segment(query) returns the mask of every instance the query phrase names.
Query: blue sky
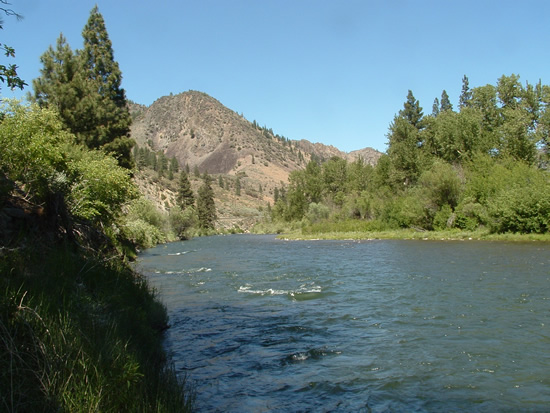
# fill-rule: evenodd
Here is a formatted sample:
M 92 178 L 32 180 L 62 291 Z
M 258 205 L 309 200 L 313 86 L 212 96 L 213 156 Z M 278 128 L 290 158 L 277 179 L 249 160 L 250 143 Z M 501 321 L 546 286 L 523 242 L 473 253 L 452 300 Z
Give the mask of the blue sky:
M 11 0 L 12 8 L 24 16 L 22 22 L 4 16 L 4 30 L 0 32 L 0 42 L 16 48 L 16 59 L 0 58 L 0 63 L 16 63 L 29 91 L 41 68 L 40 57 L 62 32 L 74 50 L 82 47 L 82 30 L 95 3 L 104 17 L 115 55 L 123 74 L 123 84 L 128 98 L 138 103 L 149 105 L 162 96 L 197 89 L 212 96 L 228 107 L 290 139 L 303 139 L 335 146 L 345 152 L 367 147 L 386 151 L 388 125 L 402 106 L 410 88 L 428 115 L 436 98 L 445 89 L 456 108 L 464 74 L 468 76 L 471 87 L 494 84 L 501 75 L 519 74 L 522 82 L 549 84 L 550 56 L 550 1 L 478 0 L 474 1 L 332 0 L 159 0 L 155 2 L 136 0 Z M 4 97 L 22 96 L 3 87 L 1 92 Z

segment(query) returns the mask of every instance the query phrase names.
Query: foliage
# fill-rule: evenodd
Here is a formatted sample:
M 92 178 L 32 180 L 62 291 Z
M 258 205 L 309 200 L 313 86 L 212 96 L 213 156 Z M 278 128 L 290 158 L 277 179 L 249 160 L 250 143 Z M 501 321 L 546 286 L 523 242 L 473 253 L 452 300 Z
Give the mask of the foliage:
M 198 227 L 198 217 L 197 212 L 194 207 L 190 207 L 183 210 L 178 207 L 173 207 L 170 211 L 169 218 L 170 224 L 176 236 L 180 239 L 186 239 L 190 238 L 192 233 L 193 229 Z
M 25 192 L 25 196 L 32 204 L 43 206 L 50 217 L 70 214 L 73 219 L 85 220 L 100 228 L 116 225 L 123 205 L 137 196 L 138 191 L 131 178 L 128 170 L 119 166 L 116 160 L 103 152 L 87 149 L 74 143 L 74 136 L 66 132 L 56 113 L 49 109 L 41 109 L 37 105 L 25 106 L 11 100 L 3 108 L 3 120 L 0 124 L 0 143 L 5 149 L 0 154 L 0 170 L 5 178 Z
M 64 36 L 60 35 L 55 50 L 50 46 L 41 58 L 42 65 L 41 76 L 33 81 L 34 93 L 33 99 L 41 105 L 57 109 L 65 126 L 77 137 L 78 141 L 93 149 L 101 148 L 115 157 L 122 167 L 133 168 L 131 149 L 134 143 L 129 137 L 131 118 L 128 108 L 124 90 L 121 86 L 122 75 L 117 63 L 114 59 L 112 44 L 108 36 L 103 18 L 96 6 L 92 10 L 82 33 L 84 41 L 84 49 L 73 53 Z
M 69 173 L 72 182 L 68 195 L 68 204 L 71 212 L 74 216 L 106 225 L 113 223 L 123 205 L 138 195 L 138 191 L 130 176 L 130 172 L 125 168 L 120 167 L 115 159 L 99 151 L 91 151 L 73 147 L 72 158 L 68 165 Z
M 180 176 L 178 187 L 177 198 L 178 206 L 183 210 L 184 210 L 195 205 L 195 196 L 192 190 L 188 175 L 185 170 L 181 171 Z
M 498 192 L 488 203 L 489 213 L 492 219 L 491 227 L 494 232 L 547 233 L 550 229 L 550 178 L 546 172 L 542 172 L 524 164 L 517 164 L 507 170 L 509 184 Z
M 150 248 L 156 245 L 167 241 L 166 229 L 167 225 L 166 219 L 149 200 L 142 197 L 136 199 L 129 204 L 123 220 L 122 230 L 126 238 L 133 242 L 137 246 L 141 248 Z
M 16 101 L 11 100 L 4 103 L 1 109 L 4 118 L 0 124 L 0 145 L 2 149 L 0 153 L 0 170 L 8 179 L 21 183 L 28 195 L 34 197 L 37 203 L 44 202 L 48 193 L 53 192 L 54 178 L 66 171 L 68 157 L 64 148 L 67 143 L 71 141 L 71 136 L 65 132 L 55 112 L 48 110 L 41 110 L 35 106 L 28 107 L 21 105 Z
M 341 222 L 358 221 L 357 228 L 366 223 L 372 223 L 383 229 L 412 228 L 422 232 L 435 229 L 439 231 L 491 231 L 495 233 L 512 232 L 540 234 L 548 233 L 550 179 L 547 169 L 550 128 L 550 87 L 542 84 L 521 84 L 517 75 L 499 77 L 497 84 L 471 88 L 465 75 L 457 112 L 454 109 L 445 90 L 437 100 L 432 115 L 424 116 L 419 103 L 409 89 L 406 101 L 389 126 L 387 154 L 383 155 L 374 168 L 359 162 L 350 163 L 343 159 L 333 158 L 322 163 L 310 162 L 305 169 L 291 172 L 288 187 L 275 190 L 276 203 L 270 212 L 272 221 L 281 224 L 302 222 L 304 234 L 317 231 L 338 232 L 332 225 L 347 227 Z
M 167 322 L 166 310 L 155 298 L 144 279 L 116 261 L 75 254 L 63 246 L 45 249 L 34 244 L 32 249 L 22 249 L 3 254 L 0 266 L 0 404 L 4 411 L 190 411 L 193 396 L 187 395 L 184 382 L 178 380 L 174 371 L 166 361 L 160 332 Z
M 2 83 L 6 83 L 8 87 L 12 90 L 16 88 L 23 89 L 26 84 L 17 74 L 17 66 L 13 64 L 6 65 L 0 64 L 0 80 Z M 15 57 L 15 50 L 14 48 L 0 42 L 0 48 L 4 53 L 5 57 Z M 11 9 L 0 7 L 0 11 L 9 16 L 14 16 L 18 19 L 22 18 L 21 16 Z M 0 17 L 0 30 L 4 29 L 3 28 L 3 22 Z M 1 0 L 0 3 L 5 4 L 10 4 L 5 0 Z
M 217 219 L 216 209 L 214 199 L 214 193 L 212 187 L 212 178 L 206 172 L 203 176 L 203 183 L 198 191 L 196 204 L 197 204 L 198 223 L 201 229 L 213 229 L 215 220 Z

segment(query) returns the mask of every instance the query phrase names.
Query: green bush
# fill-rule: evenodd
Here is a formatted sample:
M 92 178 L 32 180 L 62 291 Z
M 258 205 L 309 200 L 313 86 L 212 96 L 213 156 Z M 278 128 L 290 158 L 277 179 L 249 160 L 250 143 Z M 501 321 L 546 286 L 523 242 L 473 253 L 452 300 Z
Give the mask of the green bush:
M 457 207 L 455 211 L 456 213 L 455 227 L 472 232 L 481 226 L 486 226 L 489 222 L 489 218 L 487 208 L 471 198 L 465 198 Z
M 25 107 L 16 101 L 6 101 L 1 108 L 3 116 L 0 127 L 0 171 L 10 180 L 24 186 L 25 191 L 38 202 L 43 202 L 51 189 L 52 182 L 57 173 L 65 171 L 67 167 L 67 154 L 65 149 L 66 145 L 72 141 L 73 137 L 64 130 L 55 112 L 45 109 L 41 109 L 34 105 Z
M 141 248 L 150 248 L 160 243 L 163 243 L 167 241 L 166 236 L 156 227 L 140 218 L 128 221 L 122 227 L 124 237 L 129 240 L 137 246 Z
M 329 208 L 326 205 L 318 203 L 310 203 L 305 218 L 310 223 L 316 223 L 320 221 L 328 219 L 330 212 Z
M 450 223 L 450 219 L 454 213 L 451 208 L 447 203 L 438 210 L 434 217 L 433 224 L 433 228 L 436 230 L 443 230 L 447 229 L 453 225 Z
M 392 228 L 405 228 L 418 227 L 428 229 L 431 227 L 431 221 L 427 215 L 427 210 L 424 205 L 424 201 L 417 191 L 412 190 L 401 196 L 393 199 L 385 204 L 382 217 L 382 220 L 388 224 Z
M 172 230 L 177 238 L 182 239 L 187 239 L 191 237 L 190 231 L 194 228 L 198 227 L 198 216 L 196 210 L 192 207 L 188 207 L 184 210 L 178 207 L 174 207 L 170 209 L 169 219 Z
M 491 228 L 493 232 L 501 233 L 508 232 L 533 233 L 544 233 L 550 231 L 550 186 L 547 182 L 545 186 L 532 184 L 514 187 L 508 190 L 503 191 L 489 203 L 489 209 L 492 220 L 491 223 Z
M 137 197 L 139 192 L 131 178 L 129 170 L 119 166 L 116 159 L 97 150 L 87 150 L 81 147 L 74 147 L 71 151 L 72 158 L 69 163 L 69 169 L 72 176 L 72 182 L 69 193 L 67 195 L 70 212 L 75 216 L 91 221 L 109 225 L 117 218 L 123 205 Z

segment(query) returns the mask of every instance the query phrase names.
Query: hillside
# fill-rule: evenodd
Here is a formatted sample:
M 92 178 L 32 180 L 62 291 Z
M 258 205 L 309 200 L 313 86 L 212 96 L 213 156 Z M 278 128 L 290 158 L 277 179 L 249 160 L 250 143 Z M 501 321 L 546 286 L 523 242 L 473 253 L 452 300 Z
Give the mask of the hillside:
M 255 121 L 251 122 L 203 92 L 189 91 L 180 94 L 161 97 L 149 107 L 133 104 L 130 108 L 134 120 L 131 132 L 139 147 L 146 147 L 152 151 L 161 152 L 168 158 L 175 157 L 180 168 L 187 166 L 193 171 L 196 167 L 201 173 L 206 172 L 225 181 L 224 189 L 216 184 L 216 203 L 221 226 L 238 224 L 246 226 L 260 215 L 259 209 L 274 201 L 274 189 L 287 184 L 289 174 L 294 170 L 303 169 L 312 157 L 323 160 L 336 156 L 352 161 L 361 157 L 365 162 L 375 165 L 381 153 L 368 147 L 348 154 L 334 147 L 302 140 L 296 141 L 279 136 L 266 127 L 260 127 Z M 155 201 L 161 209 L 167 209 L 174 201 L 174 185 L 150 176 L 144 180 L 142 175 L 138 182 L 149 198 Z M 234 190 L 238 177 L 241 188 L 241 195 L 237 196 Z

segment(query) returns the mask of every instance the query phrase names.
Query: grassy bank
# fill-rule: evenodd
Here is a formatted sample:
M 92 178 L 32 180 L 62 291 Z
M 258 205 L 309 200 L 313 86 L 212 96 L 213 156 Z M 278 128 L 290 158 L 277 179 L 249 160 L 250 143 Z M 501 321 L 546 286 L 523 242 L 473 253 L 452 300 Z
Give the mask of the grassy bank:
M 0 256 L 0 410 L 13 412 L 88 411 L 176 412 L 191 410 L 192 399 L 184 383 L 178 380 L 162 348 L 162 332 L 167 326 L 167 315 L 164 307 L 155 297 L 144 279 L 130 270 L 120 259 L 76 252 L 74 247 L 63 244 L 54 247 L 34 246 L 34 248 L 1 249 Z
M 535 241 L 550 242 L 550 233 L 539 234 L 507 233 L 494 233 L 487 229 L 480 229 L 473 231 L 468 231 L 457 229 L 449 229 L 440 231 L 411 228 L 390 228 L 379 221 L 353 220 L 332 221 L 328 220 L 312 223 L 303 220 L 289 222 L 277 221 L 261 222 L 254 227 L 252 232 L 260 234 L 279 234 L 280 238 L 292 240 L 354 240 L 377 239 L 402 239 L 425 240 L 478 240 L 501 241 Z
M 494 234 L 487 231 L 461 231 L 457 230 L 439 231 L 420 231 L 412 229 L 397 229 L 395 230 L 371 231 L 346 231 L 306 232 L 298 230 L 283 233 L 279 236 L 284 239 L 295 240 L 355 240 L 378 239 L 400 239 L 423 240 L 477 240 L 500 241 L 513 241 L 517 242 L 536 241 L 550 242 L 550 234 L 520 234 L 514 233 Z

